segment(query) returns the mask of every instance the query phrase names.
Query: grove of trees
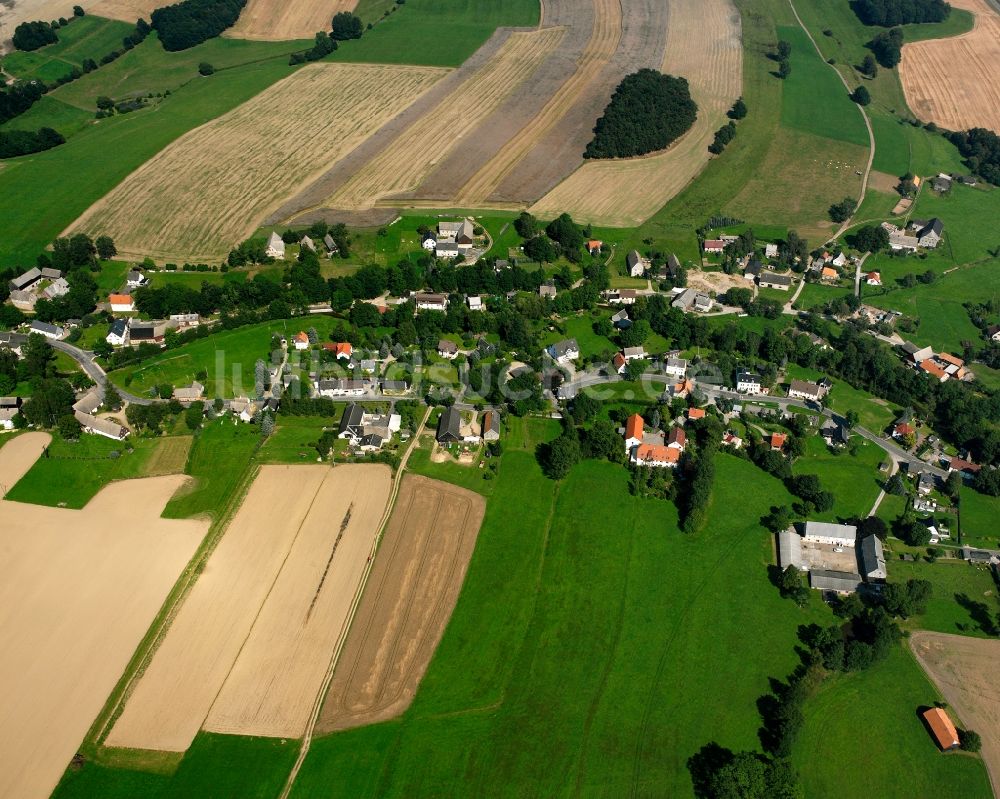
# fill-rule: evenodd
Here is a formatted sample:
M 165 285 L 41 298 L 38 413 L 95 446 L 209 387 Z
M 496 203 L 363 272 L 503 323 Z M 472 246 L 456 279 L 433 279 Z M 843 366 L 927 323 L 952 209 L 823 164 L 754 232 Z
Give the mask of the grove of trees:
M 65 138 L 53 128 L 44 127 L 36 131 L 0 131 L 0 158 L 9 158 L 43 151 L 59 145 L 65 143 Z
M 947 138 L 956 146 L 963 157 L 967 166 L 975 173 L 994 185 L 1000 185 L 1000 135 L 990 130 L 983 128 L 974 128 L 967 131 L 954 132 L 947 134 Z
M 36 50 L 44 46 L 58 41 L 58 37 L 51 23 L 42 21 L 33 21 L 29 22 L 23 22 L 16 27 L 12 38 L 12 42 L 15 48 L 22 51 L 31 51 Z
M 637 156 L 663 149 L 692 127 L 697 114 L 697 105 L 691 97 L 687 79 L 663 74 L 648 68 L 626 76 L 616 89 L 609 103 L 594 129 L 595 136 L 584 152 L 584 158 L 619 158 Z
M 858 0 L 850 4 L 862 22 L 867 25 L 887 27 L 913 23 L 942 22 L 950 15 L 951 6 L 942 0 Z
M 869 46 L 879 64 L 886 68 L 893 68 L 900 62 L 904 35 L 901 28 L 893 28 L 888 31 L 883 31 L 873 38 Z
M 156 9 L 151 16 L 151 26 L 158 34 L 163 47 L 168 51 L 177 51 L 187 49 L 219 35 L 236 22 L 247 0 L 183 0 L 179 3 Z

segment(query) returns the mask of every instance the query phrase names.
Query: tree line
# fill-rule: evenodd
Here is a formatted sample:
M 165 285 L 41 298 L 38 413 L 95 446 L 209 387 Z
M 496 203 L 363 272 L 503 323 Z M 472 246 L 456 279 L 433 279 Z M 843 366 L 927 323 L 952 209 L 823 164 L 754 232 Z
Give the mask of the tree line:
M 685 78 L 662 74 L 647 68 L 626 76 L 616 89 L 602 116 L 596 123 L 593 140 L 588 144 L 584 153 L 584 158 L 620 158 L 637 156 L 664 149 L 692 127 L 697 114 L 697 105 L 691 97 L 688 83 Z
M 857 0 L 851 4 L 860 20 L 866 25 L 888 27 L 906 24 L 942 22 L 950 15 L 951 6 L 942 0 Z
M 1000 186 L 1000 136 L 993 131 L 983 128 L 974 128 L 966 131 L 949 133 L 945 135 L 958 149 L 970 170 L 979 175 L 992 184 Z
M 236 22 L 247 0 L 184 0 L 176 4 L 156 9 L 151 16 L 151 26 L 157 32 L 165 50 L 176 51 L 187 49 L 219 35 Z

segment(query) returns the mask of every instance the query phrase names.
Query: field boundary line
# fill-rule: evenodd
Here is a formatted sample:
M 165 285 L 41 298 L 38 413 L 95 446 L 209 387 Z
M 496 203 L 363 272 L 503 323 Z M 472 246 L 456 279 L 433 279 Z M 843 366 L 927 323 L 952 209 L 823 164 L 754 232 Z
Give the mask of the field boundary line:
M 409 457 L 416 445 L 430 415 L 432 407 L 428 406 L 423 417 L 414 434 L 407 450 L 401 461 L 394 477 L 391 493 L 386 503 L 386 508 L 378 527 L 366 566 L 352 602 L 343 630 L 331 656 L 330 662 L 314 703 L 301 742 L 298 755 L 280 795 L 278 799 L 288 799 L 297 777 L 309 751 L 317 722 L 338 662 L 354 620 L 374 564 L 374 560 L 399 493 L 400 487 Z
M 227 530 L 237 508 L 241 505 L 260 468 L 256 462 L 251 461 L 235 488 L 233 495 L 217 518 L 212 523 L 204 540 L 175 584 L 146 635 L 140 643 L 122 676 L 83 741 L 83 746 L 102 747 L 110 728 L 120 715 L 135 683 L 142 676 L 159 647 L 180 608 L 217 545 Z

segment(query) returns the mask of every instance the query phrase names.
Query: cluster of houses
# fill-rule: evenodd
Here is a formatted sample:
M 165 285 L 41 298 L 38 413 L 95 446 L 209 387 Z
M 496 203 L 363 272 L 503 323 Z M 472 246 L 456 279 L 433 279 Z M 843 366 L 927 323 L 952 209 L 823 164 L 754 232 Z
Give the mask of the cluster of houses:
M 165 345 L 165 335 L 168 330 L 180 331 L 199 326 L 201 322 L 200 316 L 196 313 L 173 314 L 166 320 L 143 321 L 132 317 L 121 317 L 113 321 L 105 338 L 106 342 L 116 348 L 129 346 L 133 347 L 143 344 L 153 344 L 161 347 Z
M 84 432 L 105 437 L 114 440 L 123 440 L 130 434 L 130 430 L 113 419 L 98 417 L 96 414 L 102 403 L 102 395 L 99 389 L 95 387 L 86 392 L 72 407 L 75 417 Z
M 676 277 L 681 267 L 681 263 L 675 254 L 668 255 L 664 264 L 654 271 L 652 263 L 649 259 L 643 256 L 635 249 L 626 254 L 626 268 L 629 276 L 635 278 L 648 278 L 663 281 Z
M 929 220 L 911 220 L 906 227 L 902 228 L 888 222 L 883 222 L 881 226 L 888 233 L 890 247 L 893 251 L 906 252 L 915 252 L 921 249 L 933 249 L 937 247 L 941 240 L 943 233 L 943 222 L 936 217 Z
M 801 532 L 792 528 L 778 533 L 778 561 L 782 568 L 792 566 L 801 571 L 809 572 L 810 586 L 815 589 L 835 592 L 841 594 L 853 593 L 865 585 L 884 582 L 887 576 L 886 561 L 882 541 L 875 535 L 864 536 L 859 540 L 856 526 L 812 521 L 806 521 Z
M 408 395 L 411 391 L 411 385 L 408 381 L 387 379 L 378 376 L 379 362 L 373 358 L 358 358 L 351 342 L 326 342 L 321 345 L 321 349 L 334 355 L 335 361 L 344 362 L 345 368 L 360 376 L 323 378 L 314 371 L 309 374 L 313 387 L 313 396 L 334 399 L 382 395 L 399 397 Z M 292 343 L 295 350 L 304 351 L 313 347 L 308 334 L 303 330 L 292 336 Z M 299 378 L 288 369 L 280 376 L 283 384 L 283 389 L 287 391 Z M 272 380 L 277 380 L 279 376 L 272 373 Z
M 630 462 L 636 465 L 657 468 L 673 468 L 678 464 L 686 446 L 686 433 L 682 426 L 673 426 L 666 435 L 661 431 L 647 431 L 643 417 L 638 414 L 633 414 L 626 419 L 625 427 L 621 430 L 624 440 L 625 450 Z
M 824 378 L 818 382 L 814 382 L 794 379 L 789 383 L 788 398 L 796 398 L 818 403 L 827 395 L 832 387 L 832 383 L 828 379 Z
M 267 241 L 265 253 L 270 257 L 280 260 L 284 260 L 286 256 L 286 244 L 278 233 L 272 232 Z M 327 234 L 322 238 L 327 257 L 331 257 L 338 252 L 338 247 L 331 235 Z M 318 253 L 317 243 L 309 236 L 305 234 L 299 241 L 300 248 L 309 250 L 314 253 Z
M 148 286 L 150 282 L 149 278 L 142 272 L 138 270 L 132 270 L 127 273 L 125 285 L 116 292 L 110 294 L 108 298 L 108 309 L 113 313 L 133 314 L 136 310 L 133 292 L 138 289 Z
M 971 380 L 974 376 L 966 367 L 963 358 L 947 353 L 935 353 L 932 347 L 921 347 L 911 342 L 904 342 L 899 348 L 906 363 L 916 369 L 929 375 L 940 382 L 944 382 L 950 379 L 965 380 Z
M 399 433 L 401 426 L 401 415 L 392 413 L 371 413 L 358 404 L 352 403 L 345 408 L 338 430 L 338 438 L 348 441 L 353 448 L 360 452 L 374 452 L 380 450 L 385 443 L 389 441 L 394 433 Z
M 500 413 L 494 409 L 486 409 L 479 414 L 478 421 L 473 415 L 469 420 L 464 419 L 461 411 L 454 407 L 447 407 L 442 412 L 439 418 L 436 434 L 436 439 L 439 444 L 474 444 L 499 440 L 500 434 Z
M 428 252 L 433 252 L 437 258 L 454 258 L 460 255 L 467 255 L 473 246 L 475 238 L 474 225 L 468 218 L 458 221 L 439 222 L 436 233 L 429 231 L 422 236 L 421 247 Z
M 10 295 L 9 299 L 12 305 L 22 311 L 33 311 L 37 302 L 41 299 L 54 299 L 64 296 L 69 293 L 70 287 L 60 270 L 49 268 L 39 268 L 35 267 L 9 281 Z

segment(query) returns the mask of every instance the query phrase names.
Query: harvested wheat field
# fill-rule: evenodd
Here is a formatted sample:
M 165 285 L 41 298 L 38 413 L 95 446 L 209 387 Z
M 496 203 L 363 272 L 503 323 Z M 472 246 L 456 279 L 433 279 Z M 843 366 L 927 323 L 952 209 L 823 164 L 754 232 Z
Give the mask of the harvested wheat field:
M 329 472 L 241 652 L 208 716 L 205 728 L 214 732 L 296 738 L 302 736 L 338 643 L 343 639 L 385 510 L 390 490 L 390 470 L 382 464 L 340 466 Z
M 944 696 L 954 712 L 952 717 L 957 726 L 974 730 L 982 736 L 982 755 L 988 770 L 995 795 L 1000 784 L 1000 641 L 933 632 L 919 631 L 911 635 L 910 646 L 920 665 Z
M 742 92 L 742 53 L 740 17 L 730 0 L 672 0 L 669 4 L 666 47 L 661 72 L 688 78 L 692 95 L 698 106 L 698 117 L 690 130 L 663 153 L 632 159 L 588 161 L 534 205 L 530 211 L 546 216 L 567 211 L 578 219 L 598 224 L 627 227 L 642 223 L 682 190 L 696 177 L 711 157 L 707 149 L 717 128 L 724 124 L 726 112 Z
M 899 72 L 907 102 L 914 114 L 925 122 L 932 122 L 951 130 L 963 130 L 974 127 L 983 127 L 1000 132 L 1000 13 L 984 0 L 954 0 L 951 5 L 975 13 L 975 24 L 973 30 L 961 36 L 904 44 Z
M 207 522 L 159 519 L 162 507 L 187 478 L 180 475 L 118 482 L 103 489 L 83 510 L 70 510 L 0 501 L 0 649 L 0 797 L 49 797 L 163 604 L 164 600 L 206 533 Z M 50 440 L 47 434 L 29 433 L 7 442 L 0 452 L 0 484 L 12 486 L 28 469 Z
M 294 3 L 287 0 L 248 0 L 235 25 L 223 35 L 236 38 L 273 41 L 303 39 L 311 39 L 317 31 L 329 31 L 332 18 L 336 13 L 354 10 L 357 0 L 298 0 Z
M 134 23 L 140 18 L 149 20 L 151 12 L 167 4 L 161 0 L 99 0 L 91 6 L 87 6 L 86 10 L 88 14 Z
M 409 706 L 451 616 L 472 555 L 485 510 L 485 500 L 479 495 L 449 484 L 419 476 L 405 476 L 358 610 L 337 665 L 316 726 L 319 731 L 328 732 L 374 723 L 400 715 Z
M 539 31 L 511 33 L 495 55 L 420 119 L 408 128 L 342 186 L 326 203 L 334 207 L 356 209 L 370 208 L 381 198 L 413 190 L 444 157 L 516 88 L 527 80 L 560 43 L 564 31 L 560 28 L 550 28 Z
M 109 746 L 184 752 L 211 712 L 216 724 L 232 731 L 285 735 L 285 728 L 302 731 L 341 632 L 389 495 L 388 467 L 376 466 L 263 466 L 244 501 L 175 618 L 105 742 Z M 347 510 L 352 504 L 351 516 L 340 537 Z
M 194 260 L 218 259 L 255 230 L 269 212 L 306 182 L 314 179 L 333 162 L 365 140 L 372 132 L 413 102 L 447 72 L 443 69 L 361 64 L 318 64 L 307 66 L 232 111 L 184 135 L 139 168 L 75 222 L 71 230 L 112 235 L 121 255 Z

